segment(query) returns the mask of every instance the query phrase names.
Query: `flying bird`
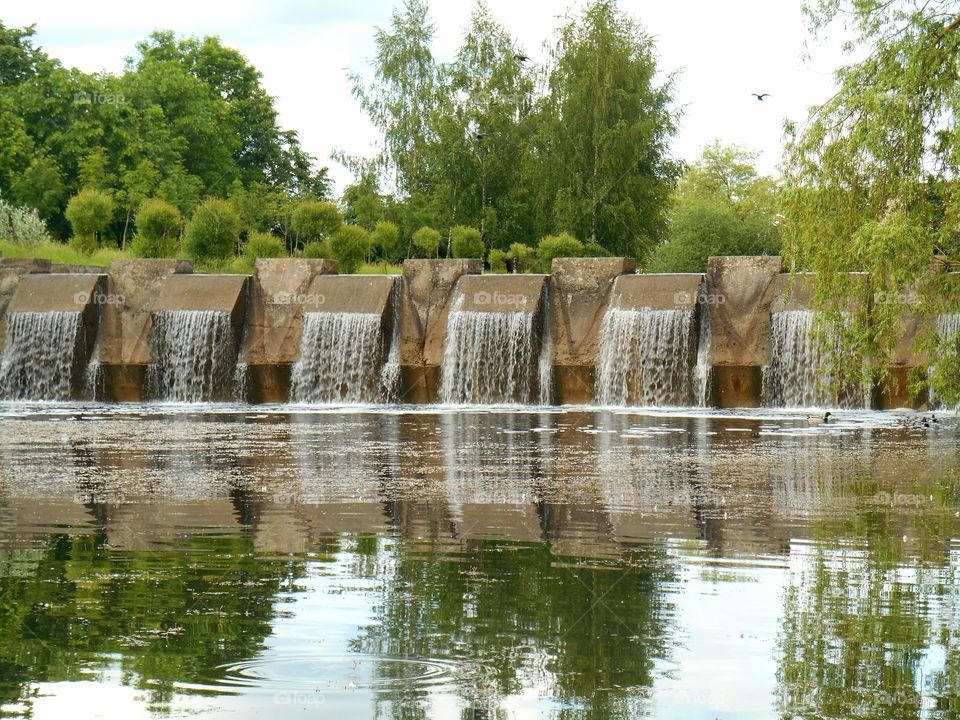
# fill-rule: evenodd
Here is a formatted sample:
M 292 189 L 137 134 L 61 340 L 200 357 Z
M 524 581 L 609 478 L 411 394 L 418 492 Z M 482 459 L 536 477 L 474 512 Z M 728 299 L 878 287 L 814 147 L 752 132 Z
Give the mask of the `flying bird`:
M 521 63 L 523 63 L 528 61 L 531 59 L 527 55 L 517 53 L 519 54 L 514 54 L 514 59 Z
M 770 96 L 770 94 L 768 93 L 756 94 L 758 93 L 752 93 L 753 96 L 757 98 L 757 100 L 763 102 L 764 98 Z

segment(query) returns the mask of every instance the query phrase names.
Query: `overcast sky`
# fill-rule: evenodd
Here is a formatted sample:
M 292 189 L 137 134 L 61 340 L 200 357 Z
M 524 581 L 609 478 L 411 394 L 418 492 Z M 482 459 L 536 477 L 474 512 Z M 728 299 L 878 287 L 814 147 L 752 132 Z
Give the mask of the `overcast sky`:
M 36 0 L 7 5 L 1 16 L 7 26 L 37 25 L 37 42 L 51 55 L 86 72 L 122 70 L 123 59 L 133 53 L 135 43 L 156 28 L 169 28 L 183 35 L 218 35 L 224 43 L 240 50 L 263 74 L 265 88 L 275 97 L 282 127 L 299 131 L 304 148 L 329 168 L 340 190 L 351 178 L 347 171 L 328 158 L 334 148 L 361 155 L 372 154 L 377 135 L 350 94 L 346 71 L 368 72 L 373 49 L 374 26 L 387 24 L 395 0 L 233 0 L 229 1 L 165 0 L 159 3 L 139 3 L 122 0 L 90 2 Z M 828 98 L 833 88 L 833 71 L 842 59 L 835 38 L 828 44 L 811 42 L 800 14 L 801 0 L 688 0 L 684 2 L 620 0 L 620 7 L 635 16 L 655 39 L 662 72 L 678 72 L 675 102 L 683 113 L 673 147 L 674 156 L 694 161 L 704 146 L 716 139 L 760 151 L 760 170 L 773 173 L 780 159 L 784 120 L 804 120 L 807 108 Z M 535 62 L 546 55 L 543 47 L 571 5 L 565 0 L 488 0 L 488 5 Z M 474 3 L 444 1 L 431 3 L 437 34 L 434 50 L 439 61 L 449 60 L 456 51 Z M 751 96 L 752 92 L 772 94 L 761 103 Z

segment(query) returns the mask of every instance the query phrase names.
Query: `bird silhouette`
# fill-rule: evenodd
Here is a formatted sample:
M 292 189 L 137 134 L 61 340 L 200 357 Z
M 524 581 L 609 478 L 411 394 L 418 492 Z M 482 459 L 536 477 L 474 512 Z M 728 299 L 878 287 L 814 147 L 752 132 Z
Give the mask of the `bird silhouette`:
M 523 63 L 529 61 L 530 59 L 528 55 L 517 53 L 519 54 L 514 54 L 514 59 L 521 63 Z
M 757 100 L 763 102 L 764 98 L 770 96 L 770 94 L 768 93 L 756 94 L 758 93 L 752 93 L 753 96 L 757 98 Z
M 487 135 L 486 133 L 478 132 L 476 133 L 475 134 L 475 138 L 478 140 L 483 140 Z

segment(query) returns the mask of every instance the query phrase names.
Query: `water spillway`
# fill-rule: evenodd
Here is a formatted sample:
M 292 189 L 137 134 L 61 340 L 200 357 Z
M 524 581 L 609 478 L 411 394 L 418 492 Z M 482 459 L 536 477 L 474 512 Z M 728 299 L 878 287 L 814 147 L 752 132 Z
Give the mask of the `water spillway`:
M 700 276 L 679 276 L 680 282 L 653 275 L 618 278 L 614 287 L 613 296 L 602 322 L 596 366 L 595 397 L 600 405 L 676 406 L 693 405 L 704 390 L 699 389 L 696 380 L 698 336 L 697 316 Z
M 86 357 L 83 319 L 82 312 L 18 312 L 7 315 L 4 350 L 0 364 L 3 397 L 7 399 L 26 400 L 68 400 L 73 396 L 78 375 L 82 375 Z
M 147 383 L 149 396 L 155 399 L 179 402 L 198 402 L 233 399 L 237 350 L 237 343 L 230 315 L 225 312 L 209 310 L 177 310 L 159 312 L 154 315 L 151 339 L 151 352 L 153 360 L 147 369 Z
M 547 383 L 548 373 L 541 370 L 540 355 L 542 349 L 544 276 L 530 275 L 510 276 L 463 276 L 457 285 L 455 298 L 448 317 L 444 342 L 439 395 L 441 402 L 455 404 L 537 403 L 540 398 L 541 377 Z

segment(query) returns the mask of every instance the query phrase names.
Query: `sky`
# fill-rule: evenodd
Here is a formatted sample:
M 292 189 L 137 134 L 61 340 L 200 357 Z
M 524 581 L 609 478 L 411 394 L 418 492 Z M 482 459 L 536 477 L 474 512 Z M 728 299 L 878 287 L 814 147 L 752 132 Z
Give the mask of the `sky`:
M 155 29 L 171 29 L 181 35 L 217 35 L 228 46 L 239 49 L 262 73 L 264 86 L 275 99 L 282 128 L 298 130 L 303 147 L 328 167 L 339 192 L 351 180 L 350 172 L 329 158 L 334 149 L 365 157 L 375 154 L 378 135 L 349 91 L 348 71 L 369 74 L 375 26 L 386 26 L 397 0 L 207 0 L 166 0 L 160 3 L 137 3 L 126 0 L 104 0 L 79 3 L 74 0 L 38 0 L 7 5 L 0 13 L 6 26 L 36 25 L 36 42 L 50 55 L 86 72 L 121 72 L 125 57 L 134 54 L 134 45 Z M 675 72 L 675 108 L 682 113 L 671 153 L 678 158 L 694 162 L 705 145 L 717 140 L 758 151 L 760 171 L 774 174 L 781 158 L 784 120 L 804 121 L 809 107 L 831 96 L 834 70 L 843 60 L 837 36 L 824 41 L 812 41 L 800 13 L 802 0 L 693 0 L 680 3 L 660 0 L 620 0 L 620 8 L 637 18 L 654 39 L 663 76 Z M 534 63 L 546 57 L 545 42 L 551 41 L 566 12 L 580 6 L 567 0 L 486 0 L 493 14 L 515 37 Z M 430 9 L 436 27 L 435 56 L 440 61 L 452 59 L 467 25 L 473 2 L 433 1 Z M 750 93 L 771 93 L 760 103 Z

